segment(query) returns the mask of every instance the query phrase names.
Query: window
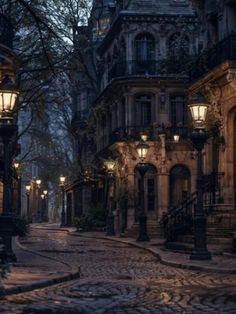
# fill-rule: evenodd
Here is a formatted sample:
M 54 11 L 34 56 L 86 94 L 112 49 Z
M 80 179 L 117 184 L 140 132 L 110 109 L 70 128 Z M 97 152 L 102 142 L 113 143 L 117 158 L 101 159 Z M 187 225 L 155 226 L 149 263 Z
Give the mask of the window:
M 93 39 L 94 41 L 101 37 L 105 36 L 106 33 L 110 25 L 110 21 L 109 17 L 105 17 L 98 19 L 94 28 L 93 29 Z
M 155 60 L 155 42 L 154 38 L 151 34 L 145 33 L 146 34 L 141 34 L 136 37 L 135 40 L 135 59 L 141 61 Z
M 187 120 L 187 110 L 185 102 L 185 97 L 182 95 L 176 95 L 170 97 L 170 121 L 173 127 L 176 127 L 181 125 L 185 125 Z
M 140 95 L 135 97 L 135 106 L 134 110 L 135 114 L 135 125 L 138 126 L 147 126 L 151 123 L 152 119 L 151 115 L 152 101 L 152 96 L 148 95 Z

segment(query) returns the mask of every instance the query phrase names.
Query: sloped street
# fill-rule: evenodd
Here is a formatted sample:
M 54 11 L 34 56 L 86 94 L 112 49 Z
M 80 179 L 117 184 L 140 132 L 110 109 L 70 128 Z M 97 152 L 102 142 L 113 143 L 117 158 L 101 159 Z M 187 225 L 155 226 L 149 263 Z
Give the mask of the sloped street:
M 68 271 L 67 266 L 72 268 L 80 266 L 81 270 L 80 278 L 64 282 L 28 292 L 10 295 L 2 298 L 0 306 L 0 313 L 4 314 L 59 313 L 118 313 L 226 313 L 236 313 L 236 275 L 228 274 L 211 273 L 180 269 L 161 264 L 155 256 L 145 250 L 133 247 L 124 243 L 120 243 L 104 239 L 96 239 L 91 237 L 71 235 L 64 231 L 41 229 L 34 228 L 28 238 L 21 240 L 21 244 L 29 250 L 37 252 L 37 254 L 48 257 L 48 267 L 58 274 L 64 275 Z M 40 259 L 35 255 L 35 262 L 30 265 L 35 266 L 40 263 Z M 37 271 L 43 273 L 43 267 Z

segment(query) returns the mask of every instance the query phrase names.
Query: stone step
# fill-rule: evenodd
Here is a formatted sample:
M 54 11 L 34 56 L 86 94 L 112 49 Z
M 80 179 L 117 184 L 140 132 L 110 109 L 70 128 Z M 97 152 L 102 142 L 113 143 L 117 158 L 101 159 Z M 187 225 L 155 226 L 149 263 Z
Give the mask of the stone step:
M 211 236 L 207 235 L 207 243 L 212 244 L 217 244 L 221 245 L 228 244 L 232 244 L 233 238 L 234 237 L 229 237 Z M 194 242 L 194 238 L 193 235 L 184 235 L 186 236 L 179 237 L 178 241 L 181 243 L 183 243 L 190 244 Z
M 173 252 L 175 252 L 187 254 L 191 254 L 192 250 L 194 247 L 193 243 L 172 242 L 171 242 L 167 243 L 166 242 L 165 248 L 162 250 L 169 250 Z M 212 254 L 217 255 L 221 255 L 225 253 L 223 252 L 230 252 L 232 248 L 232 246 L 230 245 L 220 244 L 222 245 L 216 244 L 218 245 L 208 243 L 208 249 Z
M 161 234 L 161 228 L 156 224 L 151 224 L 147 223 L 147 232 L 150 238 L 160 238 Z M 139 228 L 139 224 L 133 224 L 130 228 L 125 231 L 124 236 L 127 237 L 131 237 L 136 238 L 138 236 Z

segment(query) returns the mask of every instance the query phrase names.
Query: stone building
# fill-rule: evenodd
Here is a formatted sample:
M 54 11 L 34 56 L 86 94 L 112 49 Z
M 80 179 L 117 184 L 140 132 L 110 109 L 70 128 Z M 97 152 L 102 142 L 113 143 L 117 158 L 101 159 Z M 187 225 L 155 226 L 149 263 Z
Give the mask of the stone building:
M 209 226 L 213 223 L 214 229 L 221 230 L 221 236 L 229 237 L 232 242 L 232 233 L 236 220 L 235 208 L 236 190 L 236 160 L 235 156 L 236 148 L 235 144 L 236 142 L 235 132 L 236 124 L 235 120 L 236 104 L 235 74 L 236 46 L 236 5 L 235 1 L 226 1 L 222 0 L 214 1 L 197 1 L 193 0 L 192 2 L 201 21 L 203 44 L 204 49 L 191 68 L 189 92 L 192 95 L 200 92 L 204 94 L 209 104 L 209 128 L 214 130 L 214 137 L 206 147 L 205 173 L 209 173 L 214 172 L 220 174 L 219 189 L 221 192 L 221 197 L 215 205 L 213 213 L 208 219 Z
M 122 223 L 128 231 L 137 229 L 137 205 L 139 198 L 140 177 L 136 166 L 141 162 L 136 151 L 136 147 L 139 142 L 141 134 L 146 134 L 149 149 L 145 162 L 149 163 L 149 169 L 145 177 L 145 209 L 148 219 L 148 228 L 156 230 L 163 213 L 170 207 L 175 205 L 195 191 L 196 171 L 196 162 L 193 148 L 188 139 L 189 119 L 187 107 L 188 71 L 188 64 L 193 56 L 199 53 L 203 45 L 203 40 L 199 34 L 198 20 L 189 1 L 176 1 L 172 0 L 147 1 L 132 0 L 128 1 L 104 2 L 102 10 L 99 15 L 95 9 L 95 18 L 91 19 L 92 38 L 99 72 L 97 82 L 99 86 L 97 93 L 89 101 L 89 95 L 77 102 L 77 109 L 81 114 L 86 99 L 87 113 L 83 119 L 81 115 L 76 121 L 78 127 L 82 125 L 83 121 L 92 120 L 92 130 L 89 137 L 81 136 L 78 132 L 80 162 L 94 165 L 111 156 L 116 160 L 116 164 L 113 213 L 116 217 L 116 231 L 120 232 Z M 82 204 L 79 212 L 86 212 L 89 201 L 99 202 L 104 196 L 105 185 L 101 172 L 99 177 L 94 179 L 94 187 L 80 182 L 77 187 L 81 192 L 75 196 L 75 188 L 66 192 L 74 194 L 73 199 L 78 199 L 73 203 Z M 174 142 L 173 137 L 176 134 L 180 136 L 179 142 Z M 127 199 L 124 206 L 121 200 Z M 88 139 L 93 142 L 89 146 Z M 78 92 L 81 97 L 80 86 Z

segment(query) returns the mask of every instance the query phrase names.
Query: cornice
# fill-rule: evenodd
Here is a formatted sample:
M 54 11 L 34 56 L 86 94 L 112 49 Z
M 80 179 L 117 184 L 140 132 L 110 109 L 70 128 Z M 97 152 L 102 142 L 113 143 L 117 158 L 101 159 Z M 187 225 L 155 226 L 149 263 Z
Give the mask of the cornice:
M 147 13 L 143 13 L 127 11 L 121 11 L 117 17 L 116 17 L 111 26 L 108 32 L 97 49 L 98 54 L 102 55 L 104 53 L 111 43 L 116 33 L 118 33 L 122 28 L 122 24 L 125 23 L 136 23 L 140 22 L 155 23 L 161 23 L 159 24 L 168 23 L 172 23 L 179 19 L 179 15 L 168 14 Z M 196 16 L 191 14 L 184 14 L 180 16 L 183 22 L 194 24 L 193 23 L 198 23 L 198 20 Z

